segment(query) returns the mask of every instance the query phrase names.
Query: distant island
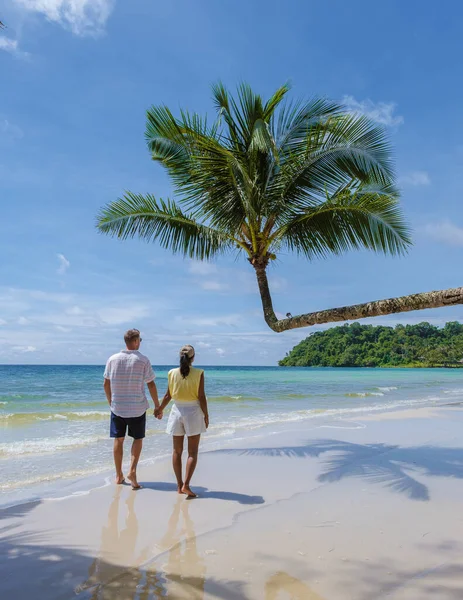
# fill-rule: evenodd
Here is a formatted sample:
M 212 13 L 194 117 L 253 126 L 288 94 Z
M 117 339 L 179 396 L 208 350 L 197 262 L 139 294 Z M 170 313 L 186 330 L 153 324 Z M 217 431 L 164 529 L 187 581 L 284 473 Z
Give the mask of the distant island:
M 323 331 L 315 332 L 295 346 L 279 363 L 280 366 L 321 367 L 463 367 L 463 325 L 458 322 L 448 322 L 442 329 L 427 322 L 423 322 L 416 325 L 399 325 L 395 327 L 364 325 L 358 323 L 348 324 Z

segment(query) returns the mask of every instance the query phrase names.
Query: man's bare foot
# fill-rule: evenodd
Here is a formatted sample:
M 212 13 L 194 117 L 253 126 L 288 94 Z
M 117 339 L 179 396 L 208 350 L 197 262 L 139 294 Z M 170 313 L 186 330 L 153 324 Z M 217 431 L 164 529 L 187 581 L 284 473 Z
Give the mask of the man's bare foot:
M 181 493 L 186 494 L 188 498 L 196 498 L 198 497 L 191 489 L 189 485 L 185 484 L 184 484 L 182 488 Z
M 178 494 L 182 494 L 184 493 L 183 490 L 183 483 L 179 484 L 178 485 Z
M 125 483 L 125 479 L 122 473 L 121 474 L 116 476 L 115 482 L 117 485 L 121 485 Z
M 127 478 L 130 482 L 133 490 L 137 490 L 142 489 L 142 486 L 138 483 L 136 474 L 129 474 L 127 477 Z

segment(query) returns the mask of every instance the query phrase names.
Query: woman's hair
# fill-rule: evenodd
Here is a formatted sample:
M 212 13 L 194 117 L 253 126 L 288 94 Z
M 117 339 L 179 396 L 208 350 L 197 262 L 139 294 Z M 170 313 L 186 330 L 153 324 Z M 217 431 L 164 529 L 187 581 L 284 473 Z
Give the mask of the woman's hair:
M 189 375 L 192 361 L 195 355 L 195 349 L 190 345 L 186 345 L 181 348 L 180 353 L 180 372 L 183 378 L 185 378 Z

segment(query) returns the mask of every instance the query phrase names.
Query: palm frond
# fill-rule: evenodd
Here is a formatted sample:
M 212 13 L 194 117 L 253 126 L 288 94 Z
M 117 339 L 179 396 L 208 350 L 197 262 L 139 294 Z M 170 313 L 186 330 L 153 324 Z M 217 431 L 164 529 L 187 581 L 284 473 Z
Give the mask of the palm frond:
M 404 219 L 397 200 L 396 189 L 392 186 L 366 186 L 362 189 L 353 190 L 344 185 L 331 197 L 317 206 L 309 208 L 302 214 L 288 215 L 285 223 L 275 232 L 273 241 L 310 258 L 325 257 L 329 254 L 339 254 L 349 250 L 362 248 L 394 255 L 405 253 L 411 244 L 410 231 Z
M 275 91 L 275 92 L 266 103 L 264 107 L 263 116 L 263 120 L 268 123 L 270 119 L 274 114 L 277 108 L 281 103 L 290 89 L 289 83 L 286 83 Z
M 184 213 L 179 206 L 172 201 L 157 200 L 151 195 L 144 196 L 127 192 L 123 197 L 103 208 L 97 218 L 97 226 L 100 231 L 123 240 L 130 238 L 139 237 L 146 241 L 158 241 L 162 247 L 198 260 L 204 260 L 232 249 L 237 242 L 232 237 L 203 223 L 197 221 L 190 215 Z
M 273 120 L 274 128 L 274 135 L 280 152 L 284 154 L 296 151 L 300 144 L 304 144 L 309 130 L 326 122 L 331 118 L 342 113 L 342 105 L 323 98 L 315 97 L 305 102 L 301 101 L 289 102 L 284 105 L 277 118 Z
M 269 155 L 278 162 L 278 153 L 276 145 L 269 127 L 264 119 L 257 119 L 254 124 L 254 127 L 249 147 L 249 152 L 259 151 L 261 153 Z
M 342 115 L 317 124 L 307 130 L 304 144 L 298 149 L 280 157 L 280 167 L 270 183 L 267 194 L 273 198 L 273 212 L 284 218 L 286 210 L 301 209 L 317 204 L 327 191 L 331 196 L 339 189 L 354 180 L 363 185 L 376 183 L 388 187 L 394 179 L 394 173 L 389 142 L 382 129 L 365 117 L 360 116 Z
M 217 123 L 220 125 L 222 118 L 223 118 L 227 126 L 230 140 L 237 151 L 245 151 L 244 138 L 243 132 L 234 118 L 230 104 L 230 100 L 228 91 L 222 83 L 218 82 L 212 86 L 213 98 L 218 117 Z

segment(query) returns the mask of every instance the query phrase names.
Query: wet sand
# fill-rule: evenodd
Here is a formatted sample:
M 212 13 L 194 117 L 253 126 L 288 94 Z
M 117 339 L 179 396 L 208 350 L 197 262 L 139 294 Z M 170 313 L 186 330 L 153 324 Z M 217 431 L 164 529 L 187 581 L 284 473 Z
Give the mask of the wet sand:
M 152 598 L 281 600 L 286 599 L 329 600 L 422 600 L 454 600 L 463 598 L 463 410 L 455 406 L 426 412 L 419 411 L 340 422 L 321 428 L 312 423 L 256 430 L 255 435 L 201 455 L 194 483 L 201 497 L 190 501 L 176 494 L 168 460 L 141 469 L 139 478 L 146 488 L 134 493 L 129 486 L 112 485 L 69 497 L 13 507 L 0 512 L 0 598 L 11 599 L 62 600 L 72 598 L 99 600 L 148 600 Z

